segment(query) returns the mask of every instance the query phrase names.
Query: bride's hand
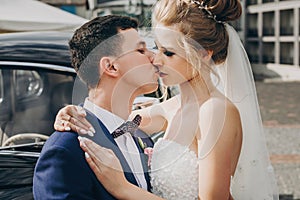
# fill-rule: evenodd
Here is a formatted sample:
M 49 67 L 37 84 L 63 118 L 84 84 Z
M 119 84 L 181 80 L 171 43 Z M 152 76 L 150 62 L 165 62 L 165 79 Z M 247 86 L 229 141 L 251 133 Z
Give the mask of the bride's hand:
M 78 133 L 84 134 L 88 134 L 92 136 L 95 131 L 91 124 L 86 120 L 86 113 L 84 109 L 82 107 L 73 105 L 68 105 L 61 109 L 60 109 L 56 117 L 54 125 L 54 129 L 58 131 L 70 131 L 72 130 Z
M 130 186 L 129 182 L 125 178 L 123 170 L 119 160 L 111 149 L 108 149 L 100 146 L 95 143 L 87 138 L 81 137 L 79 136 L 78 138 L 80 142 L 80 146 L 85 152 L 86 160 L 98 179 L 110 194 L 119 199 L 123 197 L 122 193 L 126 191 Z

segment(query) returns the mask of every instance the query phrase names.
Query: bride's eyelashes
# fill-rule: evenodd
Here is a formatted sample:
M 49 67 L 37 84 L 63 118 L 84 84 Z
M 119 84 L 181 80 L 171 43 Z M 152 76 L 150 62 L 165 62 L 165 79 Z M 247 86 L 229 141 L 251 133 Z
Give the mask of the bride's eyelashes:
M 163 48 L 158 48 L 156 44 L 155 46 L 151 48 L 154 50 L 159 50 L 165 55 L 169 57 L 170 57 L 174 55 L 175 55 L 175 53 L 171 51 L 169 51 L 166 49 L 162 47 Z
M 175 55 L 175 52 L 170 51 L 166 49 L 166 48 L 162 46 L 158 47 L 156 42 L 154 42 L 154 44 L 155 46 L 151 48 L 154 50 L 158 50 L 168 57 L 173 57 L 171 56 Z
M 175 55 L 175 53 L 167 50 L 163 51 L 163 52 L 166 56 L 170 57 L 174 55 Z

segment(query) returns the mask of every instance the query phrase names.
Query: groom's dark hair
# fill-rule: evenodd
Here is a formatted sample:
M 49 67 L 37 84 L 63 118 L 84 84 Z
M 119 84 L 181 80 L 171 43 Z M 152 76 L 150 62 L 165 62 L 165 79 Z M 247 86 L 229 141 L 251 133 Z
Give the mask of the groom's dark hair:
M 100 59 L 104 56 L 117 56 L 121 54 L 122 50 L 123 38 L 118 34 L 120 30 L 125 30 L 131 28 L 137 29 L 139 23 L 135 19 L 125 16 L 111 15 L 107 15 L 109 16 L 97 17 L 86 23 L 76 30 L 73 36 L 69 42 L 69 44 L 71 55 L 71 63 L 74 68 L 81 79 L 87 84 L 89 88 L 93 88 L 97 86 L 99 79 L 99 70 L 98 66 Z

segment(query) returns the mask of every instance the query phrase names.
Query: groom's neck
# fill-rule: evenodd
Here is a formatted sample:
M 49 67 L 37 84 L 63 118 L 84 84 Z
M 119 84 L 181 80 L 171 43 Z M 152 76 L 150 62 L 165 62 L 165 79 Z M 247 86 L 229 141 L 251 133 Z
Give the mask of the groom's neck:
M 136 98 L 136 95 L 133 95 L 133 93 L 124 91 L 125 90 L 116 90 L 110 89 L 110 90 L 98 88 L 99 89 L 90 92 L 89 95 L 89 100 L 98 106 L 120 117 L 125 120 L 127 120 L 131 112 L 134 99 Z

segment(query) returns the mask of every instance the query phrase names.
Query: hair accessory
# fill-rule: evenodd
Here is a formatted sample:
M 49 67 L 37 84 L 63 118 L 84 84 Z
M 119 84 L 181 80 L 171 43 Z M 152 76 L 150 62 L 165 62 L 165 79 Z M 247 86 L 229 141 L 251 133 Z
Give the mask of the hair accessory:
M 215 22 L 220 23 L 224 23 L 221 21 L 217 20 L 216 14 L 215 16 L 211 11 L 210 11 L 208 7 L 204 2 L 205 1 L 201 1 L 201 2 L 197 0 L 191 0 L 191 4 L 192 3 L 197 5 L 199 9 L 204 10 L 206 10 L 204 11 L 208 14 L 208 18 L 212 18 Z

